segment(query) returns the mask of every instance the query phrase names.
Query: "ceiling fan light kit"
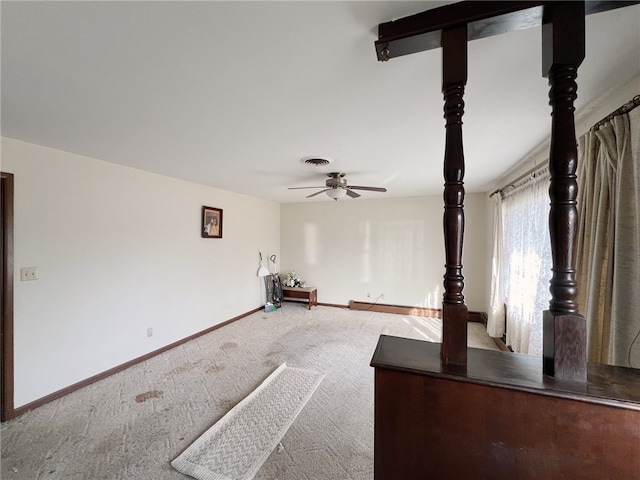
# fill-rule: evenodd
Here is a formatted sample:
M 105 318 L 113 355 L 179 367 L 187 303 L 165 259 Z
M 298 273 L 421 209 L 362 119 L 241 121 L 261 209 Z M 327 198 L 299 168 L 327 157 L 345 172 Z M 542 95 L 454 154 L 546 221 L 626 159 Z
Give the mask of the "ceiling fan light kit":
M 335 172 L 326 174 L 329 178 L 325 181 L 325 187 L 313 186 L 315 187 L 291 187 L 288 189 L 299 189 L 318 188 L 323 189 L 307 196 L 306 198 L 310 198 L 326 192 L 328 196 L 336 201 L 346 195 L 352 198 L 359 198 L 361 195 L 353 190 L 362 190 L 380 192 L 387 192 L 386 188 L 382 187 L 357 186 L 353 185 L 348 185 L 347 181 L 345 177 L 345 173 Z
M 333 188 L 326 191 L 327 195 L 331 198 L 337 201 L 338 199 L 342 198 L 346 195 L 347 191 L 346 189 L 340 188 Z

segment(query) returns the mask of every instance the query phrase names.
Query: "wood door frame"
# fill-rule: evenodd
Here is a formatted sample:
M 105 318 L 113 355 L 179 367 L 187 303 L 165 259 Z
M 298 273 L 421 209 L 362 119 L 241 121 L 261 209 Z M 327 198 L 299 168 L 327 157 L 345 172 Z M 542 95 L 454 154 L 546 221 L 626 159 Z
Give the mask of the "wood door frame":
M 0 421 L 6 421 L 15 417 L 14 398 L 14 346 L 13 341 L 14 337 L 13 312 L 14 228 L 14 174 L 0 172 L 1 188 L 1 218 L 0 227 L 2 238 L 2 255 L 0 255 L 0 280 L 2 319 L 0 326 L 0 334 L 2 345 L 0 396 Z

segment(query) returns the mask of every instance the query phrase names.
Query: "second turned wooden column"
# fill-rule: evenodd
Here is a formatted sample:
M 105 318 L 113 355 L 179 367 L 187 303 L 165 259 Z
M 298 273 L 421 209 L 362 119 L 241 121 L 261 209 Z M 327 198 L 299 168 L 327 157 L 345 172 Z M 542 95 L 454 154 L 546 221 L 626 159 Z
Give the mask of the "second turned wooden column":
M 562 2 L 544 7 L 542 38 L 543 60 L 543 75 L 549 78 L 549 103 L 552 109 L 551 143 L 549 156 L 550 184 L 549 192 L 550 200 L 549 226 L 552 258 L 552 277 L 550 283 L 551 298 L 548 310 L 543 313 L 543 373 L 559 379 L 585 382 L 587 375 L 586 321 L 578 312 L 577 298 L 576 261 L 574 253 L 578 219 L 576 202 L 577 192 L 576 168 L 577 164 L 577 145 L 575 131 L 574 102 L 577 97 L 577 70 L 585 55 L 585 6 L 583 1 L 570 2 Z
M 467 327 L 468 313 L 463 294 L 464 280 L 462 273 L 462 255 L 464 231 L 464 158 L 462 132 L 462 118 L 464 111 L 464 90 L 467 78 L 467 27 L 465 26 L 442 31 L 443 85 L 444 111 L 446 134 L 444 162 L 444 214 L 443 219 L 445 250 L 445 262 L 444 289 L 442 314 L 443 324 L 441 358 L 444 363 L 454 365 L 467 366 Z

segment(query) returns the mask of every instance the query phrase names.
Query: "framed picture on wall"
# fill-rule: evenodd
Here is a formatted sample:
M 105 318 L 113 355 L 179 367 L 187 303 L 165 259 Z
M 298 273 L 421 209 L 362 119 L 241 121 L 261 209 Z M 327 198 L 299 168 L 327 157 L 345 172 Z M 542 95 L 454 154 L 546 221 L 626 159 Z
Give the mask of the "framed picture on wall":
M 223 210 L 218 208 L 203 206 L 202 209 L 202 217 L 201 234 L 203 238 L 222 238 L 223 216 Z

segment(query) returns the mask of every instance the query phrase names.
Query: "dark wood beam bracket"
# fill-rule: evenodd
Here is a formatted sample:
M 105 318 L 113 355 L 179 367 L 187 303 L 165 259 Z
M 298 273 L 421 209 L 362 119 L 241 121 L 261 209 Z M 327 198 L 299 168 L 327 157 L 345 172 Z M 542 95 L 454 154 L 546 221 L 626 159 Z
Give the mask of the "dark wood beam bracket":
M 441 47 L 442 31 L 460 26 L 466 26 L 469 41 L 542 25 L 544 6 L 560 3 L 551 0 L 541 1 L 465 1 L 429 10 L 393 21 L 383 23 L 378 26 L 378 38 L 375 45 L 378 60 L 383 61 L 396 57 L 433 49 Z M 616 1 L 593 0 L 585 2 L 585 14 L 587 15 L 638 4 L 640 0 Z

